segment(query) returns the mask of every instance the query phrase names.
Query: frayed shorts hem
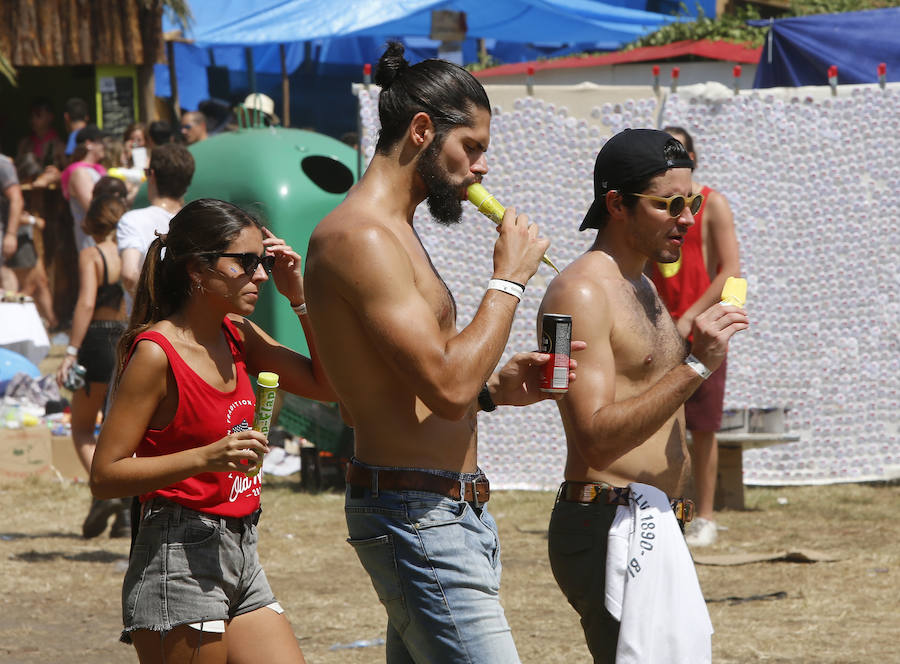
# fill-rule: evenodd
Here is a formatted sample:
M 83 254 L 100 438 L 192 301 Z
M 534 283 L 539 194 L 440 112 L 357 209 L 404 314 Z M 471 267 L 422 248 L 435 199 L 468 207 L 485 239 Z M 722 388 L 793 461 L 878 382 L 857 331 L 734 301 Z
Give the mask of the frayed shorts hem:
M 221 633 L 224 631 L 216 628 L 208 629 L 204 629 L 204 624 L 209 623 L 224 623 L 238 616 L 263 608 L 270 608 L 278 614 L 283 614 L 284 610 L 278 601 L 274 601 L 258 606 L 245 607 L 233 616 L 226 616 L 222 618 L 210 618 L 186 621 L 171 625 L 167 627 L 163 625 L 154 625 L 144 626 L 140 625 L 132 626 L 122 630 L 119 641 L 126 644 L 132 644 L 131 633 L 140 630 L 144 630 L 161 633 L 163 639 L 171 631 L 176 628 L 186 624 L 193 627 L 199 631 L 211 633 Z

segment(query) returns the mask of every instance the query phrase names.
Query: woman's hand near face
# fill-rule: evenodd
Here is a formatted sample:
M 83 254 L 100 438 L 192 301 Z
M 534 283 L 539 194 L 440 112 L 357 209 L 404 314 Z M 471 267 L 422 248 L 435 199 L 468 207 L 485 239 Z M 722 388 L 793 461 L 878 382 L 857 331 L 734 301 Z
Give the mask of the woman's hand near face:
M 270 230 L 263 228 L 264 237 L 263 241 L 266 253 L 275 257 L 275 263 L 272 270 L 272 276 L 276 286 L 280 293 L 287 297 L 292 306 L 300 305 L 305 302 L 302 268 L 302 259 L 283 239 L 276 237 Z

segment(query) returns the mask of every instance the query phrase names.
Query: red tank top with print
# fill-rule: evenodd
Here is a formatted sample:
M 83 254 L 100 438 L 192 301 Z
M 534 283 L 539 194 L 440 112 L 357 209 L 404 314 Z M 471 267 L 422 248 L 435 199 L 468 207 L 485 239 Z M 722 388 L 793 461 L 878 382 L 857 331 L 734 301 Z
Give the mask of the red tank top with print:
M 157 343 L 166 354 L 178 388 L 178 405 L 172 421 L 162 430 L 147 429 L 136 451 L 138 457 L 160 456 L 198 447 L 212 443 L 230 434 L 251 428 L 254 416 L 255 396 L 247 371 L 241 344 L 236 327 L 226 317 L 222 327 L 233 357 L 237 379 L 236 387 L 231 392 L 223 392 L 212 387 L 196 374 L 180 356 L 168 340 L 159 332 L 147 331 L 137 336 L 131 351 L 143 340 Z M 224 472 L 205 472 L 141 496 L 141 503 L 154 496 L 160 496 L 194 510 L 223 516 L 240 517 L 254 512 L 260 505 L 260 473 L 251 479 L 239 471 Z
M 654 263 L 652 269 L 652 278 L 661 299 L 674 319 L 680 318 L 703 294 L 711 283 L 703 255 L 703 242 L 702 219 L 711 189 L 704 186 L 701 191 L 703 202 L 699 211 L 694 217 L 695 223 L 686 232 L 678 262 L 664 264 Z

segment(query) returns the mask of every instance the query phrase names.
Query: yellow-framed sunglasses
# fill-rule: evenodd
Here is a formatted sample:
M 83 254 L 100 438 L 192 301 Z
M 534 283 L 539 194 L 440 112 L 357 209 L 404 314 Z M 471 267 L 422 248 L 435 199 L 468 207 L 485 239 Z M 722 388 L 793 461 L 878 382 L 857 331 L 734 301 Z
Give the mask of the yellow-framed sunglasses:
M 698 214 L 703 202 L 703 195 L 700 193 L 696 193 L 689 197 L 678 194 L 667 198 L 656 196 L 637 193 L 628 193 L 622 195 L 629 195 L 648 199 L 666 204 L 666 210 L 668 215 L 673 218 L 678 218 L 682 213 L 687 206 L 693 215 Z

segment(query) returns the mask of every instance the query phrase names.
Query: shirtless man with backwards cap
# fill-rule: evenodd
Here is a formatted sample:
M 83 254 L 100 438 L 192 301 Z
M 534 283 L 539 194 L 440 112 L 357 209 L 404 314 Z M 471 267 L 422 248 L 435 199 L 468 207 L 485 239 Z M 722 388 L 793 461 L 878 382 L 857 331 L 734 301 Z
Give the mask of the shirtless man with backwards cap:
M 663 518 L 683 523 L 690 518 L 690 507 L 679 498 L 690 471 L 682 403 L 724 359 L 730 337 L 749 325 L 744 310 L 716 303 L 694 319 L 692 355 L 687 355 L 683 339 L 643 270 L 648 260 L 664 263 L 677 261 L 683 239 L 703 198 L 692 191 L 691 161 L 683 146 L 670 135 L 653 129 L 626 130 L 612 137 L 598 153 L 594 174 L 595 199 L 579 229 L 597 229 L 597 236 L 588 251 L 568 266 L 548 287 L 539 314 L 544 312 L 573 315 L 573 336 L 587 341 L 587 349 L 579 357 L 579 379 L 558 403 L 566 435 L 568 452 L 565 475 L 550 522 L 549 548 L 551 565 L 558 583 L 579 615 L 594 662 L 615 662 L 620 624 L 605 606 L 608 534 L 618 510 L 635 502 L 628 484 L 639 483 L 662 491 Z M 644 623 L 656 625 L 654 639 L 664 639 L 671 627 L 677 638 L 694 635 L 709 648 L 709 634 L 700 634 L 704 621 L 672 616 L 672 623 L 652 622 L 653 606 L 647 605 Z M 694 590 L 699 591 L 684 539 L 673 524 L 677 537 L 666 550 L 657 545 L 657 553 L 679 551 L 690 567 L 681 577 L 693 577 Z M 635 661 L 704 661 L 704 658 L 680 659 L 671 651 L 661 660 L 639 656 Z M 700 593 L 701 612 L 707 616 Z

